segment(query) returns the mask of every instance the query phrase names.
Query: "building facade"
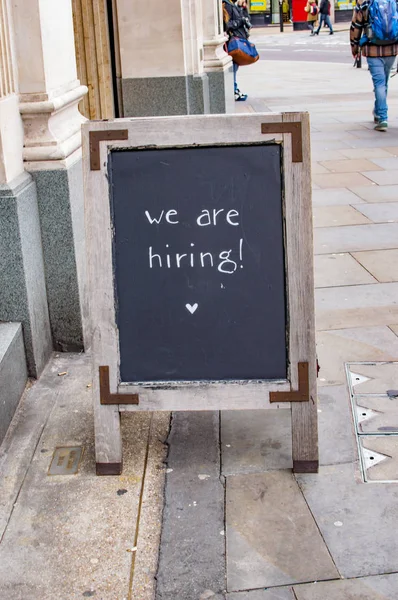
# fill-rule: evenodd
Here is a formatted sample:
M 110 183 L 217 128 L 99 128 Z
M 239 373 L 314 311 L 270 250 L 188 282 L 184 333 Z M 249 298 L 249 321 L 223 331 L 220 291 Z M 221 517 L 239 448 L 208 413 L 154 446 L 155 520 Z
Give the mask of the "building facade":
M 80 125 L 86 119 L 228 112 L 233 110 L 233 79 L 231 58 L 224 51 L 221 4 L 218 0 L 171 0 L 167 2 L 128 0 L 0 0 L 0 379 L 8 374 L 1 371 L 1 359 L 7 355 L 10 339 L 10 321 L 16 325 L 13 344 L 22 331 L 27 371 L 32 378 L 39 376 L 53 351 L 82 351 L 87 344 L 85 325 L 87 314 L 85 266 L 85 237 Z M 0 398 L 0 417 L 9 421 L 19 399 L 21 387 L 19 382 L 12 400 Z M 26 379 L 26 369 L 21 368 L 14 380 Z

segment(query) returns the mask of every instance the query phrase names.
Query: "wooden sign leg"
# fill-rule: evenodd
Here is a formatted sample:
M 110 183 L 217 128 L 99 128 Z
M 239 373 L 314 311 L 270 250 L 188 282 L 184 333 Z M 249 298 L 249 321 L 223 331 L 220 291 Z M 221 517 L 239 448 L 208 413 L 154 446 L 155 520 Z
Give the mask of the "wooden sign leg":
M 120 422 L 120 415 L 118 405 L 113 405 L 105 406 L 100 404 L 100 389 L 98 371 L 97 376 L 93 378 L 94 410 L 95 440 L 96 470 L 97 475 L 120 475 L 122 471 L 122 444 Z
M 319 463 L 318 446 L 317 405 L 317 381 L 316 364 L 309 364 L 309 401 L 305 402 L 292 402 L 291 406 L 292 414 L 292 443 L 293 465 L 293 471 L 297 473 L 314 473 L 318 472 Z

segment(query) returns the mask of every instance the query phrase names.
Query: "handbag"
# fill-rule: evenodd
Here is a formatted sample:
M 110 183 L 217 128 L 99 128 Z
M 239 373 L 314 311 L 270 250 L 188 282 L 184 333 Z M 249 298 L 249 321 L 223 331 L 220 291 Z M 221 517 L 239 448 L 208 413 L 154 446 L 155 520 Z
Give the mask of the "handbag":
M 227 45 L 228 54 L 232 57 L 233 61 L 239 66 L 243 66 L 255 63 L 259 58 L 257 50 L 254 44 L 250 42 L 246 39 L 237 37 L 232 37 L 229 41 Z

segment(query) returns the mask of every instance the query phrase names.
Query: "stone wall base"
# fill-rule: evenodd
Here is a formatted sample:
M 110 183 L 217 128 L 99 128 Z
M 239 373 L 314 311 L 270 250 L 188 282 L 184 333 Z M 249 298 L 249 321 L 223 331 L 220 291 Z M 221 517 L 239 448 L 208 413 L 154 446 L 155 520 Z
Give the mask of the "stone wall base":
M 39 217 L 37 201 L 36 186 L 29 174 L 25 173 L 10 183 L 0 185 L 0 321 L 22 322 L 28 370 L 31 376 L 38 377 L 52 353 L 52 343 L 47 301 Z
M 209 89 L 209 83 L 207 74 L 202 75 L 171 77 L 141 78 L 122 79 L 123 108 L 125 117 L 161 116 L 195 114 L 205 114 L 210 112 Z
M 223 70 L 212 71 L 207 72 L 209 84 L 210 113 L 214 114 L 233 113 L 235 109 L 234 104 L 234 94 L 233 71 L 232 64 Z
M 54 350 L 75 352 L 84 349 L 84 337 L 83 328 L 87 313 L 85 273 L 85 244 L 84 205 L 82 171 L 82 162 L 80 158 L 69 167 L 46 170 L 36 170 L 32 172 L 37 188 L 48 302 Z
M 27 372 L 23 337 L 21 324 L 17 323 L 0 323 L 0 445 L 3 440 L 7 431 L 24 390 L 27 379 Z

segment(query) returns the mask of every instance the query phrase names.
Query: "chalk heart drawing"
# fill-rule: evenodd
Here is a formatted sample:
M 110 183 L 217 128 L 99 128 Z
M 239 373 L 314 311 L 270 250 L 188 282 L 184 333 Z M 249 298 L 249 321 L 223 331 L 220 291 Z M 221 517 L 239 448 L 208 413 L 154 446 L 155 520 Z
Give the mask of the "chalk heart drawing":
M 188 303 L 185 306 L 188 311 L 192 314 L 194 314 L 198 307 L 198 303 L 192 304 L 192 305 Z

